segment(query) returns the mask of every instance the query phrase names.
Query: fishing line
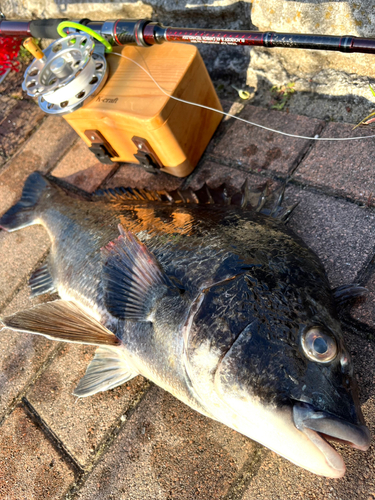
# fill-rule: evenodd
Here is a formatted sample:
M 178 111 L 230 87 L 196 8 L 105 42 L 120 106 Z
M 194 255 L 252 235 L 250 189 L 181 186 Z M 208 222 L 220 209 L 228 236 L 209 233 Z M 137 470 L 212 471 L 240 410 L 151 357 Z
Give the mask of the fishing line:
M 344 138 L 333 138 L 311 137 L 298 135 L 285 132 L 270 128 L 250 121 L 232 114 L 213 108 L 200 104 L 188 101 L 171 95 L 166 92 L 158 83 L 149 71 L 148 71 L 141 65 L 132 59 L 122 54 L 121 54 L 112 51 L 111 55 L 115 55 L 123 58 L 133 63 L 146 73 L 149 77 L 163 94 L 170 98 L 180 102 L 212 111 L 216 112 L 223 115 L 243 122 L 268 131 L 289 137 L 307 140 L 326 141 L 343 141 L 367 139 L 371 138 L 375 138 L 375 135 L 364 136 Z

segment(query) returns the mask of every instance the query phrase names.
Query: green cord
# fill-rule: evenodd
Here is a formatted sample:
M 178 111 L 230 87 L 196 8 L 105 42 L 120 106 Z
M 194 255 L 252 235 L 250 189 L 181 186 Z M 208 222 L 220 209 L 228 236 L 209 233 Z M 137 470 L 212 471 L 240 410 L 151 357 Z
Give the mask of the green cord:
M 100 35 L 90 28 L 81 24 L 69 21 L 63 21 L 58 25 L 57 30 L 58 34 L 63 38 L 69 35 L 64 32 L 64 28 L 74 28 L 84 32 L 90 35 L 97 40 L 103 44 L 106 48 L 106 53 L 112 52 L 112 47 L 108 41 Z

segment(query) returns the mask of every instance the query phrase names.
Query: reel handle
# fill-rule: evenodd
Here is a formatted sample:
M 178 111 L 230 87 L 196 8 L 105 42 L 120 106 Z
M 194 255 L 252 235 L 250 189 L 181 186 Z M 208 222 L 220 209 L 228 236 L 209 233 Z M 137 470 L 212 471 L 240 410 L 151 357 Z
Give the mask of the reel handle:
M 23 46 L 31 53 L 34 58 L 38 60 L 43 59 L 45 59 L 45 56 L 43 52 L 38 45 L 37 45 L 32 37 L 28 37 L 30 38 L 25 39 L 23 43 Z

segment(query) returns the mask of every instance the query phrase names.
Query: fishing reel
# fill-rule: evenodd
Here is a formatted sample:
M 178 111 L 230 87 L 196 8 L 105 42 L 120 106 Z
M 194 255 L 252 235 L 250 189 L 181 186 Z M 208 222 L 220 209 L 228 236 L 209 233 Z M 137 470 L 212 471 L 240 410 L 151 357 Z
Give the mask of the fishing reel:
M 87 104 L 98 94 L 105 84 L 108 74 L 108 68 L 103 48 L 100 44 L 96 44 L 91 36 L 77 33 L 55 41 L 42 53 L 38 47 L 31 47 L 31 40 L 26 45 L 36 57 L 26 70 L 22 87 L 30 97 L 38 97 L 38 103 L 42 110 L 49 114 L 58 114 L 62 115 L 73 112 L 80 108 L 83 104 Z

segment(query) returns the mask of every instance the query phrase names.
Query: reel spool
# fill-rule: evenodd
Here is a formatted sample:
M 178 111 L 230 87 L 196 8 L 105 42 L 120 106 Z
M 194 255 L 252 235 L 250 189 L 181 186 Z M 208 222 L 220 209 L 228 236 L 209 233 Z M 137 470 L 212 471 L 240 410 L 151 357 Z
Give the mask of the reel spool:
M 108 69 L 104 52 L 99 52 L 100 46 L 96 50 L 93 38 L 86 34 L 77 33 L 55 41 L 44 51 L 44 56 L 39 59 L 34 59 L 25 72 L 22 88 L 30 97 L 37 97 L 40 108 L 47 113 L 63 115 L 75 111 L 95 97 L 105 84 L 108 74 Z

